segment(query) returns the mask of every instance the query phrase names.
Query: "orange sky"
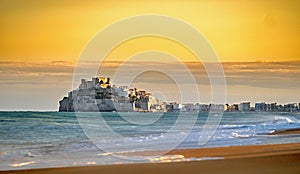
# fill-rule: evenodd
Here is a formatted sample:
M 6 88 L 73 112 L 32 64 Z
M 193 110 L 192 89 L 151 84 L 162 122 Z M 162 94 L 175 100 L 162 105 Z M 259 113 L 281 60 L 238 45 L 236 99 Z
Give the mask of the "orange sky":
M 227 85 L 227 103 L 246 101 L 258 102 L 262 101 L 283 103 L 288 102 L 299 102 L 300 30 L 300 0 L 253 0 L 249 1 L 231 0 L 160 1 L 127 1 L 60 0 L 47 0 L 43 1 L 33 0 L 0 0 L 0 110 L 58 110 L 58 101 L 72 89 L 72 81 L 76 62 L 85 46 L 95 34 L 116 21 L 133 16 L 147 14 L 166 15 L 186 22 L 194 27 L 206 37 L 216 52 L 223 64 Z M 131 39 L 115 47 L 106 57 L 108 74 L 118 65 L 113 61 L 125 60 L 140 52 L 150 50 L 158 50 L 177 57 L 180 61 L 193 61 L 197 60 L 191 52 L 177 42 L 159 37 L 146 36 Z M 153 75 L 145 73 L 134 81 L 134 86 L 149 91 L 166 89 L 167 101 L 180 101 L 168 85 L 162 75 L 156 75 L 154 80 Z M 209 80 L 204 82 L 206 73 L 197 67 L 195 63 L 186 63 L 197 79 L 199 90 L 202 94 L 201 103 L 211 103 Z M 164 67 L 178 73 L 178 68 L 169 61 Z M 192 100 L 194 93 L 190 93 L 191 102 L 200 102 Z M 91 67 L 87 66 L 82 69 L 87 72 Z M 132 71 L 131 63 L 129 64 L 128 71 Z M 185 77 L 178 79 L 184 82 Z M 144 66 L 140 64 L 134 66 Z
M 145 2 L 135 1 L 116 1 L 112 2 L 98 1 L 59 1 L 5 0 L 0 2 L 0 23 L 1 27 L 0 56 L 0 61 L 24 61 L 28 62 L 45 61 L 59 61 L 63 60 L 76 61 L 85 45 L 96 33 L 113 22 L 131 16 L 143 14 L 160 14 L 175 17 L 190 24 L 199 30 L 210 42 L 222 61 L 248 61 L 265 60 L 269 61 L 294 60 L 300 60 L 300 15 L 299 11 L 300 1 L 278 1 L 274 0 L 266 1 L 257 0 L 245 2 L 231 0 L 227 1 L 168 1 L 164 2 L 158 1 Z M 177 43 L 157 38 L 146 37 L 129 41 L 119 46 L 116 52 L 111 54 L 112 59 L 129 56 L 138 51 L 150 49 L 156 49 L 163 50 L 177 56 L 183 60 L 191 60 L 193 55 Z

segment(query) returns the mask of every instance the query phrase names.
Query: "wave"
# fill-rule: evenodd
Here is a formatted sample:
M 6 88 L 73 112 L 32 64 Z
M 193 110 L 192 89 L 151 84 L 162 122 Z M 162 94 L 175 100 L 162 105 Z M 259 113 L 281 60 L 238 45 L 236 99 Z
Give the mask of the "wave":
M 222 129 L 236 129 L 243 128 L 241 129 L 246 128 L 247 128 L 255 126 L 256 125 L 242 125 L 236 124 L 230 125 L 232 124 L 227 124 L 225 125 L 220 125 L 219 128 Z
M 240 134 L 236 132 L 232 132 L 231 135 L 232 138 L 248 138 L 252 136 L 254 136 L 249 134 L 244 135 L 246 134 Z
M 274 124 L 283 124 L 290 123 L 288 124 L 295 123 L 299 123 L 299 120 L 296 118 L 292 116 L 275 116 L 273 121 L 271 122 Z
M 230 124 L 220 125 L 219 128 L 222 129 L 243 129 L 252 128 L 258 126 L 265 126 L 272 125 L 270 126 L 282 125 L 299 124 L 300 124 L 300 121 L 296 118 L 292 116 L 282 116 L 276 115 L 278 116 L 264 117 L 263 120 L 261 119 L 255 122 L 251 121 L 250 123 L 250 121 L 242 123 L 234 124 Z M 250 117 L 249 120 L 251 119 Z

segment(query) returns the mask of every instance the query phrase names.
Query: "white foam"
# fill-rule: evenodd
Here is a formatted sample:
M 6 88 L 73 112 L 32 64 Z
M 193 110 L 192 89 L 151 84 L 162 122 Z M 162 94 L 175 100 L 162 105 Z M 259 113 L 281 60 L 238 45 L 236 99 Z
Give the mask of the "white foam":
M 150 157 L 147 159 L 151 162 L 168 162 L 181 161 L 185 159 L 186 158 L 182 155 L 163 155 L 165 156 L 160 156 Z
M 13 164 L 9 164 L 9 166 L 14 167 L 19 167 L 28 165 L 36 163 L 33 161 L 28 161 L 30 162 L 17 163 Z
M 105 153 L 101 153 L 97 155 L 99 156 L 106 156 L 113 155 L 115 153 L 107 152 Z
M 211 160 L 217 160 L 224 159 L 224 157 L 208 157 L 192 158 L 186 158 L 182 155 L 162 155 L 164 156 L 153 157 L 149 157 L 148 159 L 149 161 L 154 163 L 165 162 L 177 162 L 190 161 L 194 161 Z
M 231 137 L 240 138 L 248 138 L 252 136 L 248 134 L 249 135 L 242 135 L 235 132 L 232 132 L 231 135 Z

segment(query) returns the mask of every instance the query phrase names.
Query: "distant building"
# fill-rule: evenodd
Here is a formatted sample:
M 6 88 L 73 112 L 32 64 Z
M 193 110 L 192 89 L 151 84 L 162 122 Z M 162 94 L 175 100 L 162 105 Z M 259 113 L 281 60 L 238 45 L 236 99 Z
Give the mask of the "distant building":
M 188 112 L 194 112 L 199 111 L 199 104 L 188 103 L 183 105 L 182 106 L 182 110 Z
M 240 103 L 238 108 L 239 110 L 240 111 L 245 112 L 250 111 L 251 105 L 250 107 L 250 102 L 244 102 Z
M 292 103 L 284 105 L 284 111 L 287 112 L 297 112 L 298 110 L 298 103 Z
M 262 112 L 266 111 L 266 103 L 264 102 L 260 102 L 262 103 L 255 103 L 255 111 L 258 112 Z
M 223 104 L 210 104 L 209 107 L 209 111 L 217 111 L 218 112 L 223 111 L 221 112 L 225 111 L 225 108 Z
M 198 107 L 198 111 L 201 112 L 208 112 L 209 110 L 209 105 L 203 104 L 199 104 Z
M 173 102 L 171 103 L 166 105 L 166 111 L 169 112 L 180 112 L 182 108 L 182 105 L 175 102 Z
M 274 112 L 278 111 L 277 104 L 276 102 L 272 103 L 271 103 L 267 105 L 267 111 L 270 112 Z

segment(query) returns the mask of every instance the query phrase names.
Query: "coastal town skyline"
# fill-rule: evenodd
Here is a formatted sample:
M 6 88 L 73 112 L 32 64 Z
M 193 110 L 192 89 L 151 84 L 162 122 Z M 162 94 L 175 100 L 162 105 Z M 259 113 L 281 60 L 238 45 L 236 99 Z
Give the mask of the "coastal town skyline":
M 192 103 L 168 102 L 161 98 L 153 96 L 150 91 L 141 90 L 134 87 L 122 86 L 116 86 L 111 83 L 112 79 L 108 77 L 93 77 L 91 80 L 83 79 L 78 87 L 68 92 L 67 96 L 64 96 L 59 102 L 59 112 L 132 112 L 208 112 L 212 111 L 225 112 L 294 112 L 300 112 L 300 102 L 296 103 L 278 104 L 275 102 L 271 103 L 261 102 L 253 104 L 250 101 L 232 104 L 218 103 L 203 104 L 201 103 Z

